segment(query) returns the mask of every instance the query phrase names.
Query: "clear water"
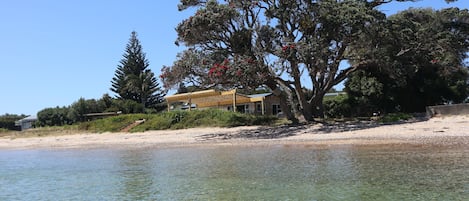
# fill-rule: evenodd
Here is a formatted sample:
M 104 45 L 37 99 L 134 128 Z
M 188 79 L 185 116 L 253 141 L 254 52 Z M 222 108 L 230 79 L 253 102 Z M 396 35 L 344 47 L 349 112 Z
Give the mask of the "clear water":
M 200 148 L 85 150 L 42 150 L 0 151 L 0 200 L 469 200 L 469 147 L 459 147 L 361 146 L 325 147 L 297 146 L 267 146 L 265 147 L 222 147 Z

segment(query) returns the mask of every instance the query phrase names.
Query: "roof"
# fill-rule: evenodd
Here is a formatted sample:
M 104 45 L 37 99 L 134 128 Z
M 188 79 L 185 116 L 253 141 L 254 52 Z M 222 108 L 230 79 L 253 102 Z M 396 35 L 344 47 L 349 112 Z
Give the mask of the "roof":
M 213 90 L 207 90 L 195 92 L 178 94 L 170 96 L 166 96 L 165 98 L 168 102 L 183 102 L 195 104 L 199 107 L 210 107 L 224 105 L 229 105 L 233 103 L 235 99 L 237 104 L 248 103 L 253 102 L 257 102 L 262 100 L 262 98 L 271 94 L 265 94 L 245 95 L 237 93 L 236 89 L 228 91 L 218 91 L 211 89 Z
M 261 94 L 257 94 L 249 95 L 247 96 L 251 98 L 266 97 L 272 95 L 272 93 L 263 93 Z
M 35 115 L 31 115 L 27 117 L 26 117 L 15 122 L 17 124 L 24 122 L 32 122 L 37 121 L 37 116 Z

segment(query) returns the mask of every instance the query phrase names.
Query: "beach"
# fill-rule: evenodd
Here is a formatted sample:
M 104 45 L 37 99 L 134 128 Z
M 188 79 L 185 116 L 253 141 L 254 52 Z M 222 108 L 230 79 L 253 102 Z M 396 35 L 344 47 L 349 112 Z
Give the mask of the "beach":
M 381 124 L 369 121 L 355 122 L 321 123 L 293 126 L 279 126 L 275 127 L 257 126 L 245 126 L 229 128 L 196 128 L 176 130 L 151 131 L 136 133 L 87 133 L 71 134 L 37 137 L 6 136 L 0 137 L 0 149 L 80 149 L 103 148 L 145 148 L 160 147 L 164 148 L 196 146 L 256 146 L 289 145 L 308 146 L 315 145 L 322 146 L 345 145 L 378 145 L 391 144 L 402 145 L 406 144 L 421 145 L 469 146 L 469 115 L 435 117 L 428 119 L 417 119 L 389 124 Z

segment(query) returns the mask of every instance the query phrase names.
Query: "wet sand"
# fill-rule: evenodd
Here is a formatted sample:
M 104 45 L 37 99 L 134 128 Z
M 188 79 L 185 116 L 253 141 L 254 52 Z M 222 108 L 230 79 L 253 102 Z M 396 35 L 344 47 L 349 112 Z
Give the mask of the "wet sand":
M 322 146 L 341 145 L 378 145 L 391 144 L 402 145 L 409 144 L 420 145 L 469 146 L 469 115 L 434 117 L 430 119 L 402 122 L 386 125 L 370 122 L 357 122 L 322 124 L 315 124 L 295 126 L 266 127 L 254 126 L 227 128 L 198 128 L 178 130 L 150 131 L 139 133 L 105 133 L 99 134 L 93 133 L 67 134 L 55 136 L 35 137 L 28 137 L 6 136 L 0 137 L 0 149 L 69 149 L 108 148 L 135 148 L 203 146 L 259 146 L 282 145 L 296 145 L 305 146 L 318 145 Z

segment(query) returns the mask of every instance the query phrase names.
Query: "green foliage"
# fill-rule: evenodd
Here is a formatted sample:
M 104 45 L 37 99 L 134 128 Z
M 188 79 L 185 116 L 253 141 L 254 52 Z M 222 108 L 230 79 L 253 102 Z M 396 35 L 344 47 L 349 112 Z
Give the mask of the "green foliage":
M 261 85 L 268 86 L 271 91 L 282 91 L 280 98 L 285 107 L 287 99 L 292 105 L 299 105 L 299 110 L 308 121 L 314 116 L 322 116 L 324 94 L 337 84 L 344 80 L 354 71 L 379 62 L 369 57 L 382 47 L 380 42 L 387 32 L 386 15 L 378 10 L 377 6 L 391 2 L 379 0 L 367 1 L 317 1 L 295 0 L 233 1 L 216 1 L 180 0 L 179 9 L 183 10 L 193 7 L 196 12 L 177 26 L 178 37 L 176 43 L 185 45 L 188 49 L 180 54 L 172 66 L 163 68 L 162 76 L 165 88 L 174 88 L 182 82 L 197 84 L 204 87 L 222 86 L 228 88 L 255 88 Z M 310 76 L 312 86 L 308 88 L 312 95 L 305 94 L 302 75 Z M 349 66 L 338 66 L 344 61 L 350 61 Z M 286 115 L 291 112 L 288 108 L 282 108 Z
M 349 94 L 354 108 L 369 113 L 371 109 L 386 112 L 424 112 L 426 106 L 447 103 L 459 103 L 464 101 L 469 94 L 467 65 L 463 64 L 469 50 L 469 30 L 467 25 L 469 21 L 469 11 L 450 8 L 437 11 L 429 9 L 410 9 L 389 17 L 387 24 L 388 28 L 380 39 L 380 49 L 372 51 L 368 49 L 355 48 L 352 54 L 374 58 L 379 62 L 353 74 L 346 84 L 346 90 Z
M 19 130 L 19 127 L 15 126 L 15 121 L 22 119 L 26 117 L 26 115 L 6 114 L 2 115 L 0 115 L 0 128 L 2 128 L 8 130 Z
M 0 128 L 0 133 L 5 133 L 11 131 L 8 129 L 4 128 Z
M 79 124 L 78 128 L 83 130 L 87 130 L 100 133 L 105 132 L 117 132 L 123 129 L 127 126 L 133 123 L 138 120 L 143 119 L 147 119 L 151 116 L 144 114 L 124 114 L 126 115 L 122 115 L 105 118 L 87 122 L 83 122 Z
M 55 108 L 47 108 L 40 111 L 37 113 L 38 123 L 37 121 L 38 126 L 59 126 L 68 125 L 73 123 L 73 120 L 69 118 L 69 107 L 57 107 Z
M 135 31 L 133 31 L 126 47 L 126 51 L 115 72 L 115 75 L 111 82 L 112 84 L 111 91 L 115 92 L 120 100 L 131 100 L 141 104 L 143 108 L 152 107 L 156 104 L 163 102 L 163 97 L 164 95 L 154 74 L 149 68 L 148 70 L 149 62 L 145 57 L 145 53 L 142 51 L 142 47 Z
M 144 113 L 145 109 L 144 109 L 143 105 L 135 101 L 131 100 L 114 99 L 112 103 L 113 109 L 111 110 L 116 111 L 120 111 L 125 114 L 142 113 Z
M 86 121 L 85 114 L 95 113 L 112 112 L 120 112 L 124 114 L 141 113 L 156 113 L 164 109 L 166 105 L 161 103 L 156 105 L 152 108 L 144 108 L 143 105 L 132 100 L 115 99 L 111 97 L 107 94 L 104 94 L 102 98 L 97 100 L 93 99 L 87 99 L 81 98 L 69 106 L 64 107 L 48 108 L 41 110 L 38 114 L 38 126 L 56 126 L 69 125 L 74 123 Z
M 402 121 L 408 120 L 412 118 L 413 116 L 409 114 L 405 113 L 389 113 L 391 114 L 387 114 L 382 117 L 381 116 L 380 122 L 383 123 L 390 123 Z
M 237 113 L 214 109 L 208 109 L 210 110 L 176 111 L 166 112 L 155 114 L 129 114 L 106 118 L 79 124 L 80 129 L 96 132 L 117 132 L 138 120 L 145 119 L 144 123 L 132 129 L 131 132 L 140 132 L 150 130 L 181 129 L 199 127 L 230 127 L 246 125 L 266 125 L 271 124 L 277 120 L 277 118 L 272 116 L 259 116 Z
M 351 110 L 352 110 L 350 105 L 348 96 L 346 95 L 338 95 L 340 96 L 326 97 L 325 96 L 324 102 L 325 112 L 325 116 L 328 118 L 335 118 L 350 117 L 351 115 Z
M 68 115 L 67 117 L 73 122 L 80 122 L 85 121 L 85 117 L 84 116 L 85 114 L 94 113 L 99 113 L 104 111 L 108 108 L 105 107 L 107 106 L 104 100 L 99 100 L 91 99 L 87 100 L 83 98 L 80 98 L 77 102 L 73 103 L 69 108 Z

